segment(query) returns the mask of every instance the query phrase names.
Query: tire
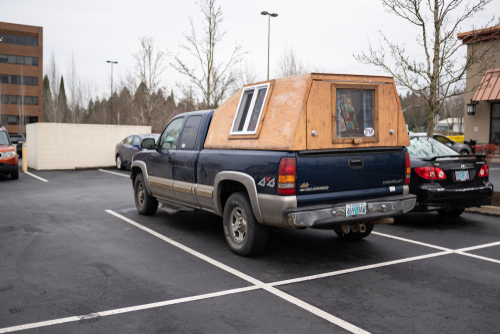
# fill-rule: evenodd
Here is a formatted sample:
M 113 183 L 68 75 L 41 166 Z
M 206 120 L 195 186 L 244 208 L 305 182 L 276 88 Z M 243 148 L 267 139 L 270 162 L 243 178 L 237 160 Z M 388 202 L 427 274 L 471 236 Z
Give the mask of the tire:
M 136 205 L 138 212 L 142 215 L 154 215 L 158 208 L 158 202 L 155 197 L 149 195 L 146 188 L 142 174 L 140 172 L 136 177 L 134 184 L 134 197 Z
M 469 155 L 469 151 L 465 149 L 464 149 L 460 151 L 460 155 Z
M 360 240 L 368 236 L 372 231 L 375 225 L 371 224 L 365 224 L 366 228 L 366 231 L 362 233 L 360 232 L 351 232 L 347 234 L 342 234 L 344 233 L 340 230 L 335 230 L 336 234 L 341 238 L 345 240 L 353 241 L 354 240 Z
M 267 243 L 269 231 L 267 226 L 262 225 L 255 219 L 248 195 L 244 192 L 236 192 L 229 196 L 224 208 L 223 219 L 223 227 L 226 240 L 232 252 L 241 256 L 249 256 L 256 255 L 264 251 Z
M 123 170 L 126 168 L 123 166 L 123 162 L 120 154 L 117 154 L 116 157 L 116 166 L 118 170 Z
M 17 171 L 18 172 L 14 172 L 10 174 L 12 180 L 17 180 L 19 177 L 19 172 Z
M 437 210 L 438 214 L 446 217 L 451 218 L 459 217 L 465 210 L 466 209 L 462 208 L 460 209 L 442 210 Z

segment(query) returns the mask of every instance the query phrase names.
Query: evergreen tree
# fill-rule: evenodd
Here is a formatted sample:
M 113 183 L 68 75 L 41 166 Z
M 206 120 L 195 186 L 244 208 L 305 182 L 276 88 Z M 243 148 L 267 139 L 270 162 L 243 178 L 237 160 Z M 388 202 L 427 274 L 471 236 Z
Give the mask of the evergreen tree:
M 68 122 L 68 115 L 67 100 L 65 91 L 64 80 L 62 75 L 61 78 L 59 90 L 59 100 L 61 108 L 61 110 L 63 114 L 63 122 Z
M 47 75 L 45 75 L 43 81 L 43 101 L 44 121 L 48 121 L 48 110 L 51 100 L 51 93 L 49 79 Z

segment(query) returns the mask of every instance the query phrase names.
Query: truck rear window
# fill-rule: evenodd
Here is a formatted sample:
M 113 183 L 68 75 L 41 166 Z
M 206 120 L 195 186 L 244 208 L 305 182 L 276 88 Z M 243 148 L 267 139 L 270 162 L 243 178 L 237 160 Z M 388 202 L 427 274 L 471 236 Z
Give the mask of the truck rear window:
M 374 90 L 368 89 L 336 89 L 337 131 L 337 138 L 356 137 L 372 137 L 374 134 L 374 127 L 372 123 L 373 106 L 374 94 Z

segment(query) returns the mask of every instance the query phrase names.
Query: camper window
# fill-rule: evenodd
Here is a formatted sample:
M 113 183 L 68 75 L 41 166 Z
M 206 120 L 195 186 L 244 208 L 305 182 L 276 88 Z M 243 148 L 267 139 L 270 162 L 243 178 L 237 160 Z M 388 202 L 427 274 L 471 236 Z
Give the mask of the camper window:
M 232 126 L 231 135 L 248 134 L 255 134 L 257 131 L 266 100 L 266 99 L 270 84 L 266 82 L 266 84 L 252 86 L 244 88 L 239 103 L 233 124 Z
M 376 127 L 373 123 L 375 105 L 374 100 L 375 90 L 371 89 L 353 89 L 337 88 L 335 101 L 336 107 L 336 138 L 349 138 L 358 137 L 365 138 L 374 136 Z

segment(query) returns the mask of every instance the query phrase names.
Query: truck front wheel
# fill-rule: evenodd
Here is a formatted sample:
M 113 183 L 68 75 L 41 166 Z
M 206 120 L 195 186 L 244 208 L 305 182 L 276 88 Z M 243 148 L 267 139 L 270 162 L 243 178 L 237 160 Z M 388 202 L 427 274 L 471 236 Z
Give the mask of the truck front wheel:
M 136 205 L 138 212 L 143 215 L 154 215 L 158 208 L 158 202 L 155 197 L 149 195 L 144 182 L 143 176 L 140 172 L 136 177 L 134 184 L 134 197 Z
M 230 195 L 224 207 L 223 220 L 223 227 L 226 240 L 231 250 L 236 254 L 243 256 L 249 256 L 261 253 L 265 248 L 267 241 L 269 232 L 267 227 L 260 224 L 254 216 L 250 202 L 246 193 L 242 192 L 237 192 Z
M 374 225 L 372 224 L 365 224 L 366 226 L 366 231 L 364 232 L 354 232 L 350 231 L 349 233 L 345 234 L 340 230 L 335 229 L 336 234 L 340 237 L 345 240 L 360 240 L 366 237 L 372 232 Z

